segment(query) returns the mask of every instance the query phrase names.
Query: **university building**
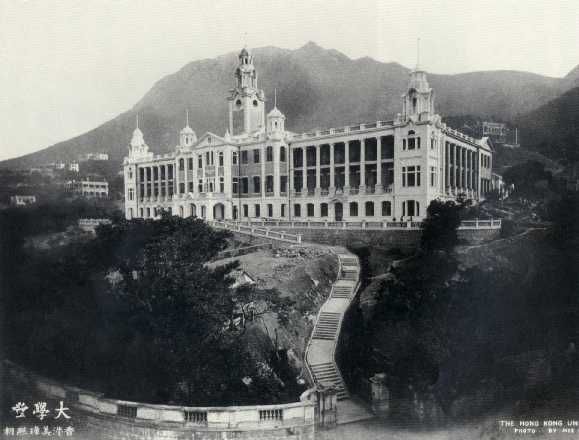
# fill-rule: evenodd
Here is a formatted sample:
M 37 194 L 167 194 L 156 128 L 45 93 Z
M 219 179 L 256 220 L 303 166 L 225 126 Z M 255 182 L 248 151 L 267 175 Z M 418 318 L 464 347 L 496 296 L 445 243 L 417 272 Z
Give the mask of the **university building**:
M 252 55 L 243 48 L 235 74 L 235 87 L 228 97 L 228 128 L 223 136 L 208 132 L 198 139 L 188 122 L 180 133 L 180 143 L 171 154 L 156 155 L 150 151 L 137 124 L 129 146 L 129 155 L 124 159 L 125 213 L 127 218 L 155 218 L 165 209 L 178 216 L 196 216 L 207 219 L 235 219 L 268 218 L 295 220 L 418 220 L 425 217 L 427 207 L 433 199 L 452 200 L 462 196 L 479 202 L 491 188 L 493 152 L 488 138 L 475 139 L 446 126 L 435 112 L 433 90 L 428 84 L 426 72 L 418 68 L 411 72 L 408 87 L 401 99 L 402 112 L 392 121 L 376 121 L 297 134 L 286 130 L 286 117 L 276 106 L 266 115 L 266 96 L 258 86 L 258 78 Z

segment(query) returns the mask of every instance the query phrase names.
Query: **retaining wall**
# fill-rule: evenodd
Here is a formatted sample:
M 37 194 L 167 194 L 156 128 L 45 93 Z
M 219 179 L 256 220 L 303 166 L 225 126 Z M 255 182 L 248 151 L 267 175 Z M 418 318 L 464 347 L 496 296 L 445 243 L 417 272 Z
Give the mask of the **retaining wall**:
M 277 405 L 235 406 L 229 407 L 190 407 L 148 404 L 106 398 L 101 394 L 65 385 L 32 373 L 9 361 L 4 361 L 5 383 L 16 390 L 26 388 L 41 398 L 63 400 L 73 417 L 77 437 L 85 439 L 116 440 L 222 440 L 268 439 L 313 440 L 315 429 L 315 404 L 308 401 Z

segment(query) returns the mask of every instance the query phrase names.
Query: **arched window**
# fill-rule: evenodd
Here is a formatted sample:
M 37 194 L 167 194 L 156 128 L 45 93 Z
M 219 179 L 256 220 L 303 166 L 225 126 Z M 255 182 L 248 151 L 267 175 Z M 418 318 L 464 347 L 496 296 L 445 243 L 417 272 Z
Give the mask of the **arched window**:
M 327 217 L 328 215 L 328 204 L 326 203 L 322 203 L 320 207 L 321 213 L 321 217 Z
M 350 202 L 349 207 L 349 212 L 351 217 L 355 217 L 358 216 L 358 206 L 357 202 Z
M 280 162 L 286 162 L 286 148 L 283 146 L 281 146 L 280 149 Z
M 272 162 L 273 160 L 273 148 L 272 146 L 268 146 L 266 149 L 266 161 L 268 162 Z
M 383 201 L 382 204 L 382 216 L 387 217 L 391 216 L 391 202 L 389 201 Z
M 308 203 L 307 206 L 307 216 L 309 217 L 313 217 L 314 215 L 314 204 L 312 203 Z
M 374 202 L 370 201 L 367 201 L 365 204 L 365 216 L 374 216 Z
M 185 163 L 183 158 L 182 157 L 179 161 L 179 170 L 182 171 L 184 170 L 184 163 Z
M 219 166 L 224 166 L 224 156 L 223 152 L 219 152 L 218 155 Z

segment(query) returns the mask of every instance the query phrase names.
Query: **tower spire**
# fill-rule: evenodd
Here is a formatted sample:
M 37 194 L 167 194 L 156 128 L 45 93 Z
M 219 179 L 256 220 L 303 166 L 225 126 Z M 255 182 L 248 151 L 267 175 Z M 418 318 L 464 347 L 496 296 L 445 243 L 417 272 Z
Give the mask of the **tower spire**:
M 189 112 L 187 107 L 186 112 L 186 127 L 189 127 Z
M 139 115 L 137 111 L 136 118 L 136 129 L 139 129 Z
M 419 70 L 420 68 L 420 39 L 418 36 L 417 41 L 417 51 L 416 66 L 415 70 Z
M 277 88 L 274 88 L 274 108 L 277 108 Z

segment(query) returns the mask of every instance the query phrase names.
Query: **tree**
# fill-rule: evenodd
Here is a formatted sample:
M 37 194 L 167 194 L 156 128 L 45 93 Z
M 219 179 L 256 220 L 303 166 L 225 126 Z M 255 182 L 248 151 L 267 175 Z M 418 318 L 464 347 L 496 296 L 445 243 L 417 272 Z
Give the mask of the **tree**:
M 447 201 L 433 200 L 427 208 L 427 217 L 424 222 L 424 226 L 421 239 L 421 248 L 428 252 L 436 250 L 450 250 L 457 244 L 458 240 L 457 230 L 461 222 L 460 213 L 465 203 L 458 204 L 453 201 Z

